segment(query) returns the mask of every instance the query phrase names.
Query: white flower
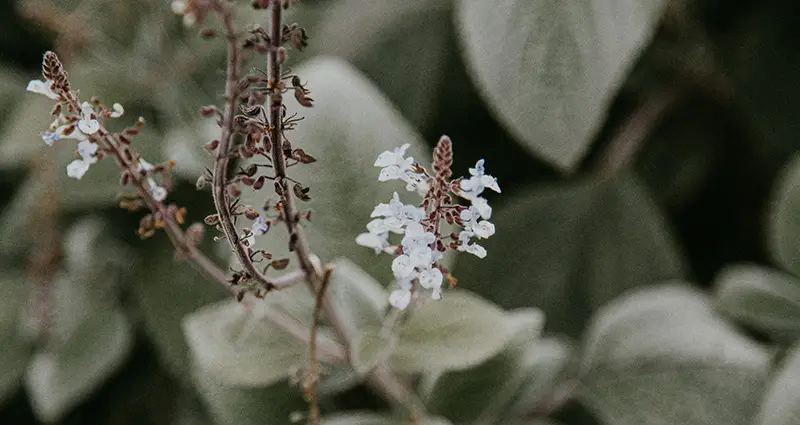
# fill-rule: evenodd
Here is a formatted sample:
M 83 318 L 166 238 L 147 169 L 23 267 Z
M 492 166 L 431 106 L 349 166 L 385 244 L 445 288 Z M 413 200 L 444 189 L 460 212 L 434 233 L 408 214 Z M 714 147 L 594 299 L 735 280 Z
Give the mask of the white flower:
M 428 191 L 430 187 L 427 178 L 424 174 L 414 172 L 409 170 L 410 171 L 406 171 L 405 175 L 400 177 L 406 184 L 406 191 L 417 191 L 423 197 Z
M 475 168 L 470 168 L 469 171 L 472 177 L 461 181 L 460 184 L 460 195 L 466 199 L 471 200 L 478 197 L 486 187 L 496 192 L 500 193 L 501 191 L 495 178 L 489 175 L 484 174 L 484 160 L 480 159 L 476 164 Z
M 269 226 L 264 220 L 262 216 L 258 216 L 254 221 L 251 227 L 251 230 L 254 235 L 259 236 L 265 234 L 269 230 Z
M 415 265 L 412 260 L 410 256 L 406 255 L 400 255 L 393 260 L 391 268 L 394 275 L 396 279 L 414 279 L 416 273 L 414 267 Z
M 35 93 L 44 95 L 51 99 L 57 99 L 58 95 L 53 89 L 54 82 L 51 80 L 42 81 L 40 80 L 31 80 L 28 84 L 26 90 Z
M 465 231 L 473 233 L 480 238 L 487 238 L 491 236 L 495 233 L 495 226 L 490 222 L 485 220 L 479 221 L 481 217 L 477 208 L 473 205 L 468 209 L 461 212 L 460 217 L 464 222 Z
M 67 166 L 67 175 L 72 178 L 81 179 L 91 165 L 98 161 L 96 155 L 98 148 L 98 144 L 85 140 L 78 143 L 77 152 L 80 158 L 73 161 Z
M 404 252 L 408 253 L 416 249 L 421 248 L 429 247 L 436 239 L 433 233 L 425 231 L 424 227 L 419 223 L 411 223 L 407 226 L 405 234 L 401 242 L 403 246 Z
M 140 157 L 139 162 L 139 171 L 143 171 L 148 172 L 154 170 L 155 168 L 152 164 Z
M 377 234 L 375 233 L 362 233 L 356 237 L 356 243 L 362 246 L 374 249 L 377 255 L 388 247 L 388 233 Z
M 480 197 L 477 197 L 471 200 L 472 205 L 477 211 L 482 218 L 487 219 L 491 218 L 492 212 L 492 207 L 488 205 L 488 201 L 484 198 Z
M 462 231 L 459 235 L 460 245 L 456 248 L 460 251 L 470 253 L 480 258 L 484 258 L 487 254 L 486 249 L 481 246 L 477 244 L 469 244 L 470 238 L 476 234 L 469 231 Z
M 389 297 L 389 303 L 394 307 L 401 310 L 407 308 L 410 303 L 412 295 L 410 290 L 399 289 L 392 292 Z
M 386 168 L 389 167 L 396 167 L 402 170 L 410 169 L 414 162 L 413 157 L 405 158 L 405 152 L 410 146 L 410 144 L 405 144 L 391 151 L 385 151 L 379 155 L 373 166 Z
M 404 204 L 400 201 L 397 192 L 394 192 L 392 200 L 387 204 L 378 204 L 372 212 L 371 217 L 386 217 L 383 219 L 377 219 L 367 225 L 368 229 L 373 228 L 379 233 L 390 231 L 396 233 L 401 234 L 405 232 L 405 227 L 411 223 L 418 222 L 423 218 L 425 214 L 423 209 L 410 204 Z
M 109 115 L 112 118 L 117 118 L 123 115 L 124 113 L 124 109 L 122 105 L 118 103 L 113 103 L 112 108 L 113 112 Z
M 421 286 L 428 289 L 440 289 L 442 284 L 443 278 L 444 277 L 440 269 L 436 267 L 430 267 L 423 270 L 419 274 L 419 281 Z
M 173 12 L 179 15 L 183 15 L 183 24 L 187 27 L 191 27 L 196 23 L 197 19 L 196 15 L 192 12 L 189 9 L 187 2 L 183 0 L 176 0 L 171 3 L 171 8 Z
M 167 190 L 163 187 L 158 185 L 153 178 L 149 177 L 147 178 L 149 187 L 148 191 L 155 200 L 159 202 L 163 201 L 167 196 Z
M 43 140 L 48 146 L 52 146 L 54 142 L 60 139 L 61 137 L 57 132 L 48 130 L 40 134 Z
M 81 118 L 78 124 L 80 131 L 87 135 L 93 134 L 99 130 L 100 126 L 99 122 L 97 121 L 95 113 L 92 105 L 87 102 L 83 102 L 81 106 Z

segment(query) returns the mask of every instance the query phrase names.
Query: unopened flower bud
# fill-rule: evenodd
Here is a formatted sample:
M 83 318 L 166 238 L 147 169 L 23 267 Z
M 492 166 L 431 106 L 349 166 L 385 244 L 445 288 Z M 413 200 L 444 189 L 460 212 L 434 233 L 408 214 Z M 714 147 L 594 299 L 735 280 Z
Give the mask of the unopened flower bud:
M 220 143 L 220 141 L 216 139 L 205 144 L 204 148 L 207 152 L 212 153 L 214 153 L 218 147 Z
M 215 115 L 217 112 L 217 107 L 213 105 L 207 105 L 202 107 L 201 106 L 200 112 L 201 116 L 206 118 Z
M 216 214 L 212 214 L 205 217 L 204 221 L 207 225 L 211 225 L 212 226 L 218 224 L 220 220 L 219 219 L 219 215 Z
M 252 188 L 255 190 L 259 190 L 264 186 L 265 180 L 266 179 L 265 176 L 261 176 L 252 184 Z

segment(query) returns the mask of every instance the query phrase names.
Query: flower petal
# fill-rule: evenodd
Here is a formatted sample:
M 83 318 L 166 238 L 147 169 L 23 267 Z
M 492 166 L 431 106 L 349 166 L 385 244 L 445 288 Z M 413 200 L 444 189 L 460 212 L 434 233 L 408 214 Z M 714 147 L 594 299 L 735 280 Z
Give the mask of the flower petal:
M 90 164 L 89 162 L 82 159 L 76 159 L 71 162 L 67 167 L 67 175 L 72 178 L 81 179 L 86 172 L 89 168 Z
M 411 292 L 407 290 L 395 290 L 390 294 L 389 299 L 389 303 L 394 307 L 401 310 L 407 308 L 410 303 L 411 299 Z
M 44 95 L 51 99 L 57 99 L 58 95 L 52 90 L 53 81 L 49 80 L 44 81 L 38 80 L 31 80 L 28 84 L 26 90 L 35 93 Z

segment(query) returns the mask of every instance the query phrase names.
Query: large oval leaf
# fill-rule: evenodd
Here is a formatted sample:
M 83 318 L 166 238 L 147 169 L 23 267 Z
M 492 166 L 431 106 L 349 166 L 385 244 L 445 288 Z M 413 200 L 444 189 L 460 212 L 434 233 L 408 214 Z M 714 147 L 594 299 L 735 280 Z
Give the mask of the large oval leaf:
M 231 387 L 212 376 L 206 374 L 201 371 L 197 371 L 195 377 L 197 388 L 204 401 L 208 407 L 215 424 L 220 425 L 283 425 L 291 423 L 290 415 L 295 412 L 304 412 L 307 405 L 303 400 L 299 389 L 290 387 L 287 382 L 280 382 L 264 388 L 251 388 Z
M 786 343 L 791 343 L 800 337 L 800 281 L 792 276 L 781 272 L 753 265 L 738 265 L 727 268 L 716 279 L 716 304 L 718 309 L 735 319 L 758 330 L 765 332 L 777 340 Z
M 24 280 L 21 275 L 10 273 L 4 273 L 0 278 L 0 363 L 4 372 L 0 374 L 0 407 L 18 388 L 30 355 L 30 350 L 27 342 L 18 331 L 21 309 L 25 304 L 25 296 L 26 292 L 23 286 Z
M 379 169 L 372 166 L 380 152 L 408 143 L 412 145 L 408 154 L 421 159 L 428 159 L 429 154 L 419 137 L 378 90 L 362 75 L 350 65 L 338 59 L 321 58 L 310 61 L 295 70 L 311 90 L 315 107 L 299 110 L 292 98 L 287 100 L 290 115 L 295 110 L 307 118 L 286 135 L 295 148 L 302 148 L 319 161 L 312 164 L 295 166 L 289 169 L 290 176 L 310 188 L 311 202 L 299 204 L 299 208 L 314 210 L 311 223 L 305 229 L 314 252 L 324 260 L 341 257 L 348 257 L 381 281 L 390 278 L 390 257 L 376 258 L 374 252 L 355 243 L 356 236 L 364 231 L 374 206 L 390 199 L 394 191 L 404 192 L 404 187 L 396 182 L 379 183 L 377 179 Z M 294 257 L 289 252 L 285 226 L 276 226 L 268 234 L 257 239 L 257 246 L 273 252 L 279 257 Z M 262 206 L 272 186 L 268 185 L 266 189 L 260 191 L 244 190 L 243 201 L 255 207 Z M 403 194 L 405 202 L 420 201 L 416 193 Z
M 573 168 L 586 152 L 592 137 L 604 120 L 605 110 L 642 47 L 649 39 L 660 13 L 663 1 L 616 0 L 612 1 L 588 0 L 460 0 L 457 17 L 464 53 L 477 85 L 501 121 L 534 153 L 562 168 Z
M 769 248 L 774 258 L 784 267 L 795 275 L 800 277 L 800 156 L 796 156 L 786 167 L 778 183 L 772 199 L 769 223 Z
M 534 305 L 545 311 L 549 328 L 577 336 L 593 310 L 629 288 L 683 275 L 682 259 L 668 230 L 663 216 L 639 182 L 627 174 L 610 180 L 585 182 L 528 191 L 519 195 L 497 212 L 492 221 L 496 224 L 497 234 L 485 243 L 489 255 L 483 260 L 460 256 L 456 269 L 459 285 L 475 291 L 506 308 Z
M 762 405 L 754 423 L 758 425 L 790 425 L 800 423 L 800 381 L 798 377 L 800 373 L 800 347 L 796 346 L 789 354 L 780 368 L 776 373 L 774 380 L 768 388 Z
M 770 358 L 767 350 L 738 333 L 731 326 L 714 315 L 705 295 L 685 285 L 671 284 L 638 291 L 610 304 L 599 311 L 586 335 L 580 394 L 581 399 L 609 425 L 746 425 L 750 424 L 759 402 L 768 375 Z
M 448 291 L 440 301 L 429 302 L 413 312 L 410 318 L 398 329 L 398 338 L 395 349 L 390 357 L 390 363 L 393 369 L 402 372 L 457 370 L 468 368 L 484 361 L 501 351 L 519 329 L 518 321 L 510 320 L 502 310 L 476 296 L 464 291 Z
M 44 422 L 55 422 L 90 395 L 118 368 L 122 365 L 133 344 L 133 332 L 127 319 L 122 312 L 115 310 L 96 311 L 85 321 L 79 325 L 64 344 L 51 351 L 45 351 L 35 354 L 30 363 L 25 378 L 26 389 L 34 412 L 38 418 Z

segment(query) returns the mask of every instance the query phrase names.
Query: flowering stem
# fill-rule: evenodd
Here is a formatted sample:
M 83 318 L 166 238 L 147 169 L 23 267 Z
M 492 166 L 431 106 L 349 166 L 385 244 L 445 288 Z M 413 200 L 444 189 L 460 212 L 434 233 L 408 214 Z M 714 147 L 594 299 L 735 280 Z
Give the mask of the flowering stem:
M 271 9 L 271 20 L 270 48 L 268 56 L 268 75 L 270 91 L 269 103 L 270 121 L 269 129 L 271 145 L 272 164 L 274 168 L 274 180 L 276 187 L 280 186 L 281 205 L 283 216 L 290 238 L 290 250 L 295 251 L 301 268 L 305 273 L 310 288 L 319 298 L 322 309 L 344 347 L 349 362 L 349 350 L 350 342 L 356 330 L 345 320 L 334 306 L 330 298 L 324 291 L 324 272 L 315 265 L 309 246 L 299 226 L 299 218 L 287 183 L 286 160 L 283 152 L 282 121 L 283 106 L 282 85 L 282 68 L 279 53 L 283 43 L 282 26 L 282 11 L 280 1 L 274 0 Z M 414 413 L 420 411 L 422 405 L 414 402 L 417 398 L 409 388 L 393 374 L 385 364 L 376 367 L 368 379 L 369 383 L 389 399 L 402 406 L 412 405 Z
M 222 21 L 227 42 L 227 60 L 225 98 L 225 105 L 222 118 L 222 130 L 213 172 L 212 195 L 219 218 L 220 224 L 227 240 L 239 262 L 251 279 L 253 279 L 264 286 L 267 291 L 275 288 L 275 284 L 265 277 L 254 264 L 248 252 L 248 248 L 243 245 L 235 227 L 226 191 L 228 169 L 230 158 L 231 143 L 234 133 L 234 118 L 239 90 L 238 86 L 239 56 L 238 38 L 233 27 L 231 8 L 226 4 L 216 0 L 214 5 Z

